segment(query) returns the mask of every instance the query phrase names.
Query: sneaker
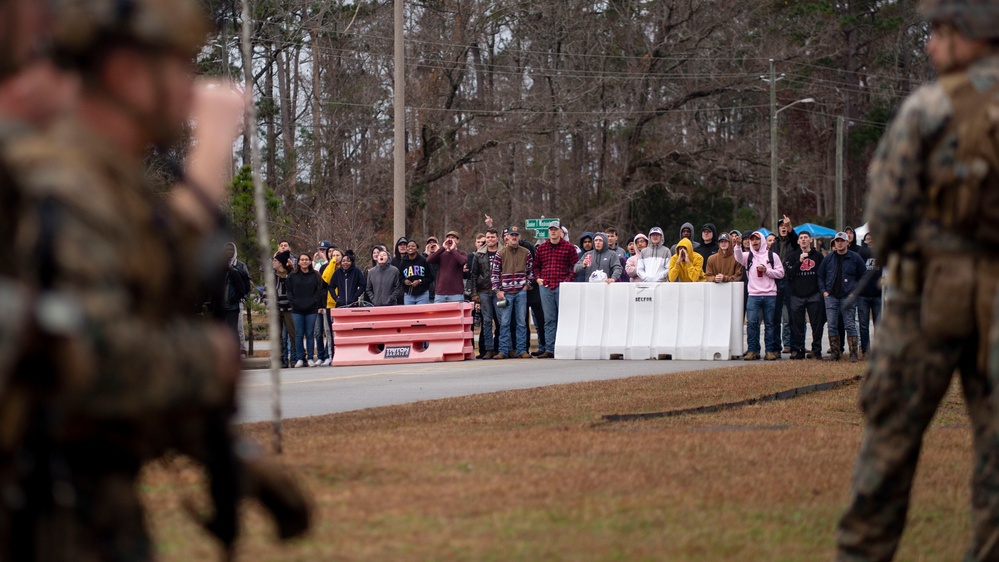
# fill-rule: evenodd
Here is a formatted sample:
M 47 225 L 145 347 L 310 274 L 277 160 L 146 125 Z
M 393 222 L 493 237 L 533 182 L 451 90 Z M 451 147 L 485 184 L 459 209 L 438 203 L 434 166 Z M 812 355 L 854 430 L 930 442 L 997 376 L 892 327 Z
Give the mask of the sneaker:
M 743 357 L 743 359 L 747 361 L 757 360 L 761 359 L 759 353 L 755 352 L 747 352 Z
M 486 351 L 481 357 L 481 359 L 486 360 L 490 360 L 495 358 L 496 354 L 494 351 Z
M 307 361 L 308 367 L 314 367 L 318 364 L 317 363 L 311 360 L 309 360 Z
M 543 359 L 547 359 L 554 358 L 554 354 L 550 352 L 547 351 L 536 357 Z
M 304 366 L 304 362 L 301 360 L 299 360 L 294 364 L 294 368 L 301 368 Z
M 502 353 L 498 353 L 491 358 L 494 360 L 501 360 L 506 359 L 509 357 L 508 356 Z
M 781 355 L 779 352 L 766 352 L 764 359 L 764 360 L 768 361 L 772 361 L 780 359 Z
M 521 353 L 518 357 L 522 359 L 530 359 L 536 357 L 526 351 Z
M 321 363 L 322 366 L 330 366 L 332 361 L 333 360 L 328 358 Z
M 533 357 L 539 357 L 543 354 L 545 352 L 539 349 L 540 350 L 531 353 L 529 354 Z

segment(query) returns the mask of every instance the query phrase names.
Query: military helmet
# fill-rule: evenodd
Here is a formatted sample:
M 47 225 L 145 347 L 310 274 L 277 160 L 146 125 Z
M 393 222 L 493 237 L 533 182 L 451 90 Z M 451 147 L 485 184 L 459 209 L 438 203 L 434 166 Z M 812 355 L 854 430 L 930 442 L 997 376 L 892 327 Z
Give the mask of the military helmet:
M 921 0 L 918 9 L 921 16 L 930 23 L 945 23 L 953 25 L 962 35 L 970 39 L 979 40 L 986 40 L 999 39 L 999 3 L 995 0 Z
M 86 60 L 110 44 L 123 43 L 156 50 L 170 51 L 187 54 L 193 57 L 203 46 L 210 28 L 209 21 L 197 0 L 54 0 L 55 21 L 53 34 L 54 49 L 63 60 L 78 62 Z

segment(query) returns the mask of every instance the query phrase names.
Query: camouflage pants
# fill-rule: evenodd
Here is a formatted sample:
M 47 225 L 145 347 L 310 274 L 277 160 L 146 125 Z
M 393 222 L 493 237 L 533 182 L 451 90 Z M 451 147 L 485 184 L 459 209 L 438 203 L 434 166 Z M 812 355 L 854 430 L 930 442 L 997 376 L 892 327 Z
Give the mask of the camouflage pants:
M 867 419 L 854 476 L 851 503 L 839 524 L 837 539 L 837 561 L 888 561 L 893 557 L 905 524 L 911 488 L 924 433 L 949 385 L 956 368 L 959 372 L 973 430 L 974 464 L 972 499 L 973 539 L 966 560 L 999 560 L 999 423 L 995 411 L 999 406 L 993 393 L 994 383 L 977 365 L 978 333 L 960 340 L 942 341 L 919 330 L 920 322 L 918 302 L 892 302 L 882 315 L 882 328 L 877 332 L 869 361 L 869 371 L 861 389 L 861 407 Z

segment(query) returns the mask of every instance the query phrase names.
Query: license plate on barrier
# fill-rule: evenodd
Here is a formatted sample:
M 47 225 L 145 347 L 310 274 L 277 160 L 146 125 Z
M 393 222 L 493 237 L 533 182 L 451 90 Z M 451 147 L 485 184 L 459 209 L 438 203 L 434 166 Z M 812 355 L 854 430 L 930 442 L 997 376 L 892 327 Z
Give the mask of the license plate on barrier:
M 411 350 L 411 346 L 385 346 L 384 357 L 386 359 L 400 359 L 409 358 Z

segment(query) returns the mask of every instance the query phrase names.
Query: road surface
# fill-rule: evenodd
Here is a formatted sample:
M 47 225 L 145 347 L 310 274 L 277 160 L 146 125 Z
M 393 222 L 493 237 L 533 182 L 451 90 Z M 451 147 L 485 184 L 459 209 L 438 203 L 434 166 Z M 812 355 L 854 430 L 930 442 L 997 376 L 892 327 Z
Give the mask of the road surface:
M 745 365 L 742 361 L 569 361 L 549 359 L 510 359 L 501 361 L 474 360 L 461 362 L 357 367 L 329 367 L 281 369 L 282 418 L 307 417 L 374 407 L 508 390 L 532 388 L 560 384 L 709 369 Z M 244 373 L 240 389 L 240 410 L 237 416 L 238 423 L 272 420 L 272 388 L 270 370 L 252 370 Z

